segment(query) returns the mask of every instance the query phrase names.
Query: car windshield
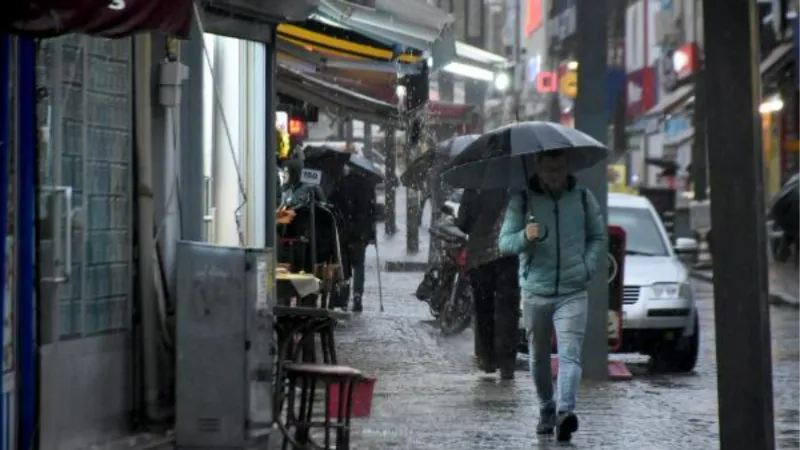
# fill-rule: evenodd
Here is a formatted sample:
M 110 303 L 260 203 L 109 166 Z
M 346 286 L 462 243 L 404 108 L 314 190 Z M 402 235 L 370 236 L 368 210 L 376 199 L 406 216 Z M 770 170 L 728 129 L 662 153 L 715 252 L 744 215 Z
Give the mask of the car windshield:
M 656 220 L 659 220 L 646 208 L 609 207 L 608 214 L 609 225 L 622 227 L 626 234 L 626 253 L 630 255 L 659 256 L 668 256 L 668 248 L 661 233 Z

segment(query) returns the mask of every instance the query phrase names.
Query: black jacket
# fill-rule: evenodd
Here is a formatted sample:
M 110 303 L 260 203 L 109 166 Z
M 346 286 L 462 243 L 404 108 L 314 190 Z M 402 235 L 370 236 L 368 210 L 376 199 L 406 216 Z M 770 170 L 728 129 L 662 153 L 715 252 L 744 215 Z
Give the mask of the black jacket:
M 358 241 L 366 243 L 375 239 L 376 200 L 375 185 L 364 177 L 356 173 L 350 173 L 342 178 L 337 185 L 335 190 L 331 196 L 331 203 L 338 209 L 344 222 L 342 232 L 348 241 Z
M 469 258 L 469 266 L 473 268 L 481 266 L 505 256 L 498 250 L 497 243 L 500 229 L 502 225 L 504 211 L 509 199 L 508 193 L 504 190 L 489 190 L 481 192 L 473 190 L 465 190 L 462 196 L 456 221 L 456 226 L 469 236 L 467 247 Z

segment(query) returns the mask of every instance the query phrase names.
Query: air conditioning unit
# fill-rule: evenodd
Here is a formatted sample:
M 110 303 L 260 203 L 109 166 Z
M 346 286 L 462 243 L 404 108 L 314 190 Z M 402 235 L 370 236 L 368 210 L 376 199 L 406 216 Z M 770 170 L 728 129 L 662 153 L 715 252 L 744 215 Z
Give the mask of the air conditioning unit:
M 659 11 L 656 16 L 656 39 L 658 44 L 664 46 L 674 46 L 684 42 L 682 22 L 680 18 L 675 16 L 674 12 L 670 11 Z

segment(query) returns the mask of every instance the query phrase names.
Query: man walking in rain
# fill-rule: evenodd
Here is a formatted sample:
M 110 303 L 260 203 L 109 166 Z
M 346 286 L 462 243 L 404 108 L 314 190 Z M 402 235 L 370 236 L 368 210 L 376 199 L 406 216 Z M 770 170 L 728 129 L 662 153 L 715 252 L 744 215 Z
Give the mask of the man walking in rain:
M 503 217 L 503 210 L 508 198 L 506 190 L 491 190 L 483 192 L 468 189 L 463 192 L 456 222 L 456 226 L 469 236 L 467 244 L 468 263 L 471 270 L 471 281 L 475 301 L 475 348 L 479 368 L 487 373 L 494 373 L 499 367 L 501 379 L 508 380 L 513 379 L 517 353 L 519 309 L 519 289 L 516 277 L 517 259 L 514 255 L 504 255 L 497 249 L 497 241 Z
M 343 227 L 342 234 L 346 245 L 346 249 L 353 273 L 352 298 L 352 311 L 360 313 L 363 309 L 362 300 L 364 288 L 365 265 L 365 255 L 368 244 L 375 242 L 376 202 L 375 185 L 365 176 L 348 166 L 344 166 L 344 176 L 339 182 L 331 198 L 331 202 L 337 207 L 343 218 Z
M 578 427 L 578 419 L 575 413 L 577 392 L 582 374 L 581 355 L 587 320 L 587 285 L 595 273 L 598 260 L 607 253 L 606 230 L 600 209 L 594 196 L 586 189 L 577 185 L 575 177 L 568 172 L 567 155 L 564 151 L 556 150 L 536 154 L 536 174 L 530 179 L 526 191 L 513 196 L 507 207 L 498 242 L 500 251 L 519 255 L 519 282 L 523 299 L 523 316 L 528 337 L 531 359 L 531 370 L 540 403 L 540 416 L 536 434 L 551 434 L 555 428 L 558 441 L 569 441 Z M 554 395 L 550 358 L 552 333 L 555 332 L 559 361 L 557 384 L 557 396 Z

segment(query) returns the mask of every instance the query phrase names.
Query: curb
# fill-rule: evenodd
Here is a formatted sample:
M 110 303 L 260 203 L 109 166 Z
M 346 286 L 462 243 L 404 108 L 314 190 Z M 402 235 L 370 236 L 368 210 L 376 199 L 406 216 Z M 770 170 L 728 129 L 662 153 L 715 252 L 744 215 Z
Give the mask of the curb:
M 709 273 L 705 271 L 697 270 L 691 270 L 690 273 L 691 277 L 699 280 L 709 282 L 709 283 L 713 282 L 713 274 Z
M 427 270 L 428 266 L 428 262 L 410 261 L 385 261 L 384 271 L 389 272 L 423 272 Z
M 790 295 L 777 292 L 770 292 L 768 295 L 769 303 L 773 305 L 789 307 L 797 309 L 800 309 L 800 300 Z M 694 270 L 691 272 L 691 276 L 696 279 L 707 282 L 713 283 L 713 275 Z
M 789 295 L 783 293 L 775 292 L 769 292 L 769 303 L 778 306 L 792 307 L 790 308 L 800 309 L 800 300 Z

